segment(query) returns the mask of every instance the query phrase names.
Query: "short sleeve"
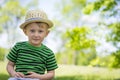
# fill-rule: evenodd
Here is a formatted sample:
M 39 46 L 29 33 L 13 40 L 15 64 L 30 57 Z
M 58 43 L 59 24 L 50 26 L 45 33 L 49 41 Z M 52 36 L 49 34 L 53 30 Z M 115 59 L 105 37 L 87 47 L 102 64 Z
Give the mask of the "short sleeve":
M 17 52 L 18 54 L 17 49 L 18 51 L 17 44 L 15 44 L 15 45 L 10 51 L 7 56 L 7 59 L 13 62 L 16 62 L 17 56 Z
M 54 53 L 51 53 L 50 55 L 49 53 L 46 64 L 47 71 L 54 70 L 57 68 L 58 68 L 58 67 L 55 57 Z

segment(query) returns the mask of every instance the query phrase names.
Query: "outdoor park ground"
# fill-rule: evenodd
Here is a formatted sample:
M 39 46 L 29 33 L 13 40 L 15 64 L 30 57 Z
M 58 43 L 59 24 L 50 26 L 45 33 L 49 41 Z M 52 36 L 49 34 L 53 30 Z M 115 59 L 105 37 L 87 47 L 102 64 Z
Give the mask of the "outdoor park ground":
M 59 65 L 59 67 L 56 71 L 56 75 L 54 80 L 120 80 L 120 69 L 116 69 L 104 68 L 97 67 L 83 66 L 67 65 Z M 0 62 L 0 80 L 7 80 L 9 76 L 7 72 L 6 71 L 6 62 Z

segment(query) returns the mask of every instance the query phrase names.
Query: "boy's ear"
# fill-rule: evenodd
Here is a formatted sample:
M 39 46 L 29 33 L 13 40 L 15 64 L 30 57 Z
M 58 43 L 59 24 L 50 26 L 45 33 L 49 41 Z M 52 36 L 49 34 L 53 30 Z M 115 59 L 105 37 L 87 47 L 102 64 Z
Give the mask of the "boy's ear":
M 26 30 L 27 29 L 23 29 L 24 34 L 27 35 Z
M 50 31 L 49 29 L 46 34 L 47 37 Z

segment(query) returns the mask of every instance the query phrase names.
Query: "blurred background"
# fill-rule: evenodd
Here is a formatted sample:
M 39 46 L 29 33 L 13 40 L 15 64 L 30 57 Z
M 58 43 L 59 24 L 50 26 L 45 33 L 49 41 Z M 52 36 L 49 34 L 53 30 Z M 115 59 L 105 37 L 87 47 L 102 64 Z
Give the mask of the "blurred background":
M 25 14 L 27 10 L 36 9 L 40 9 L 44 10 L 47 14 L 49 19 L 53 21 L 54 25 L 50 33 L 43 43 L 45 43 L 48 47 L 52 49 L 55 54 L 59 67 L 56 71 L 56 76 L 54 80 L 120 80 L 120 0 L 0 0 L 0 80 L 7 80 L 9 76 L 7 72 L 6 71 L 6 65 L 7 61 L 6 56 L 8 53 L 10 49 L 15 43 L 19 41 L 23 41 L 27 40 L 26 36 L 24 35 L 22 31 L 19 27 L 20 24 L 24 22 L 25 18 Z

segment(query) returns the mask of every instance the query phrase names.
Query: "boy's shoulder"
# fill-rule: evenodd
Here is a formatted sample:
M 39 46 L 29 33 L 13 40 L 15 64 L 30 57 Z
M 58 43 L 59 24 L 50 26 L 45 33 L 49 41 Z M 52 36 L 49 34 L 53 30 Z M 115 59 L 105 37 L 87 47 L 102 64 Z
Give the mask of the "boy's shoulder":
M 47 46 L 43 44 L 41 44 L 45 47 L 43 48 L 46 52 L 53 53 L 53 51 Z
M 22 42 L 17 42 L 16 45 L 22 45 L 27 43 L 27 41 L 20 41 Z
M 18 47 L 22 47 L 26 46 L 27 42 L 28 41 L 23 41 L 19 42 L 16 42 L 14 46 Z

